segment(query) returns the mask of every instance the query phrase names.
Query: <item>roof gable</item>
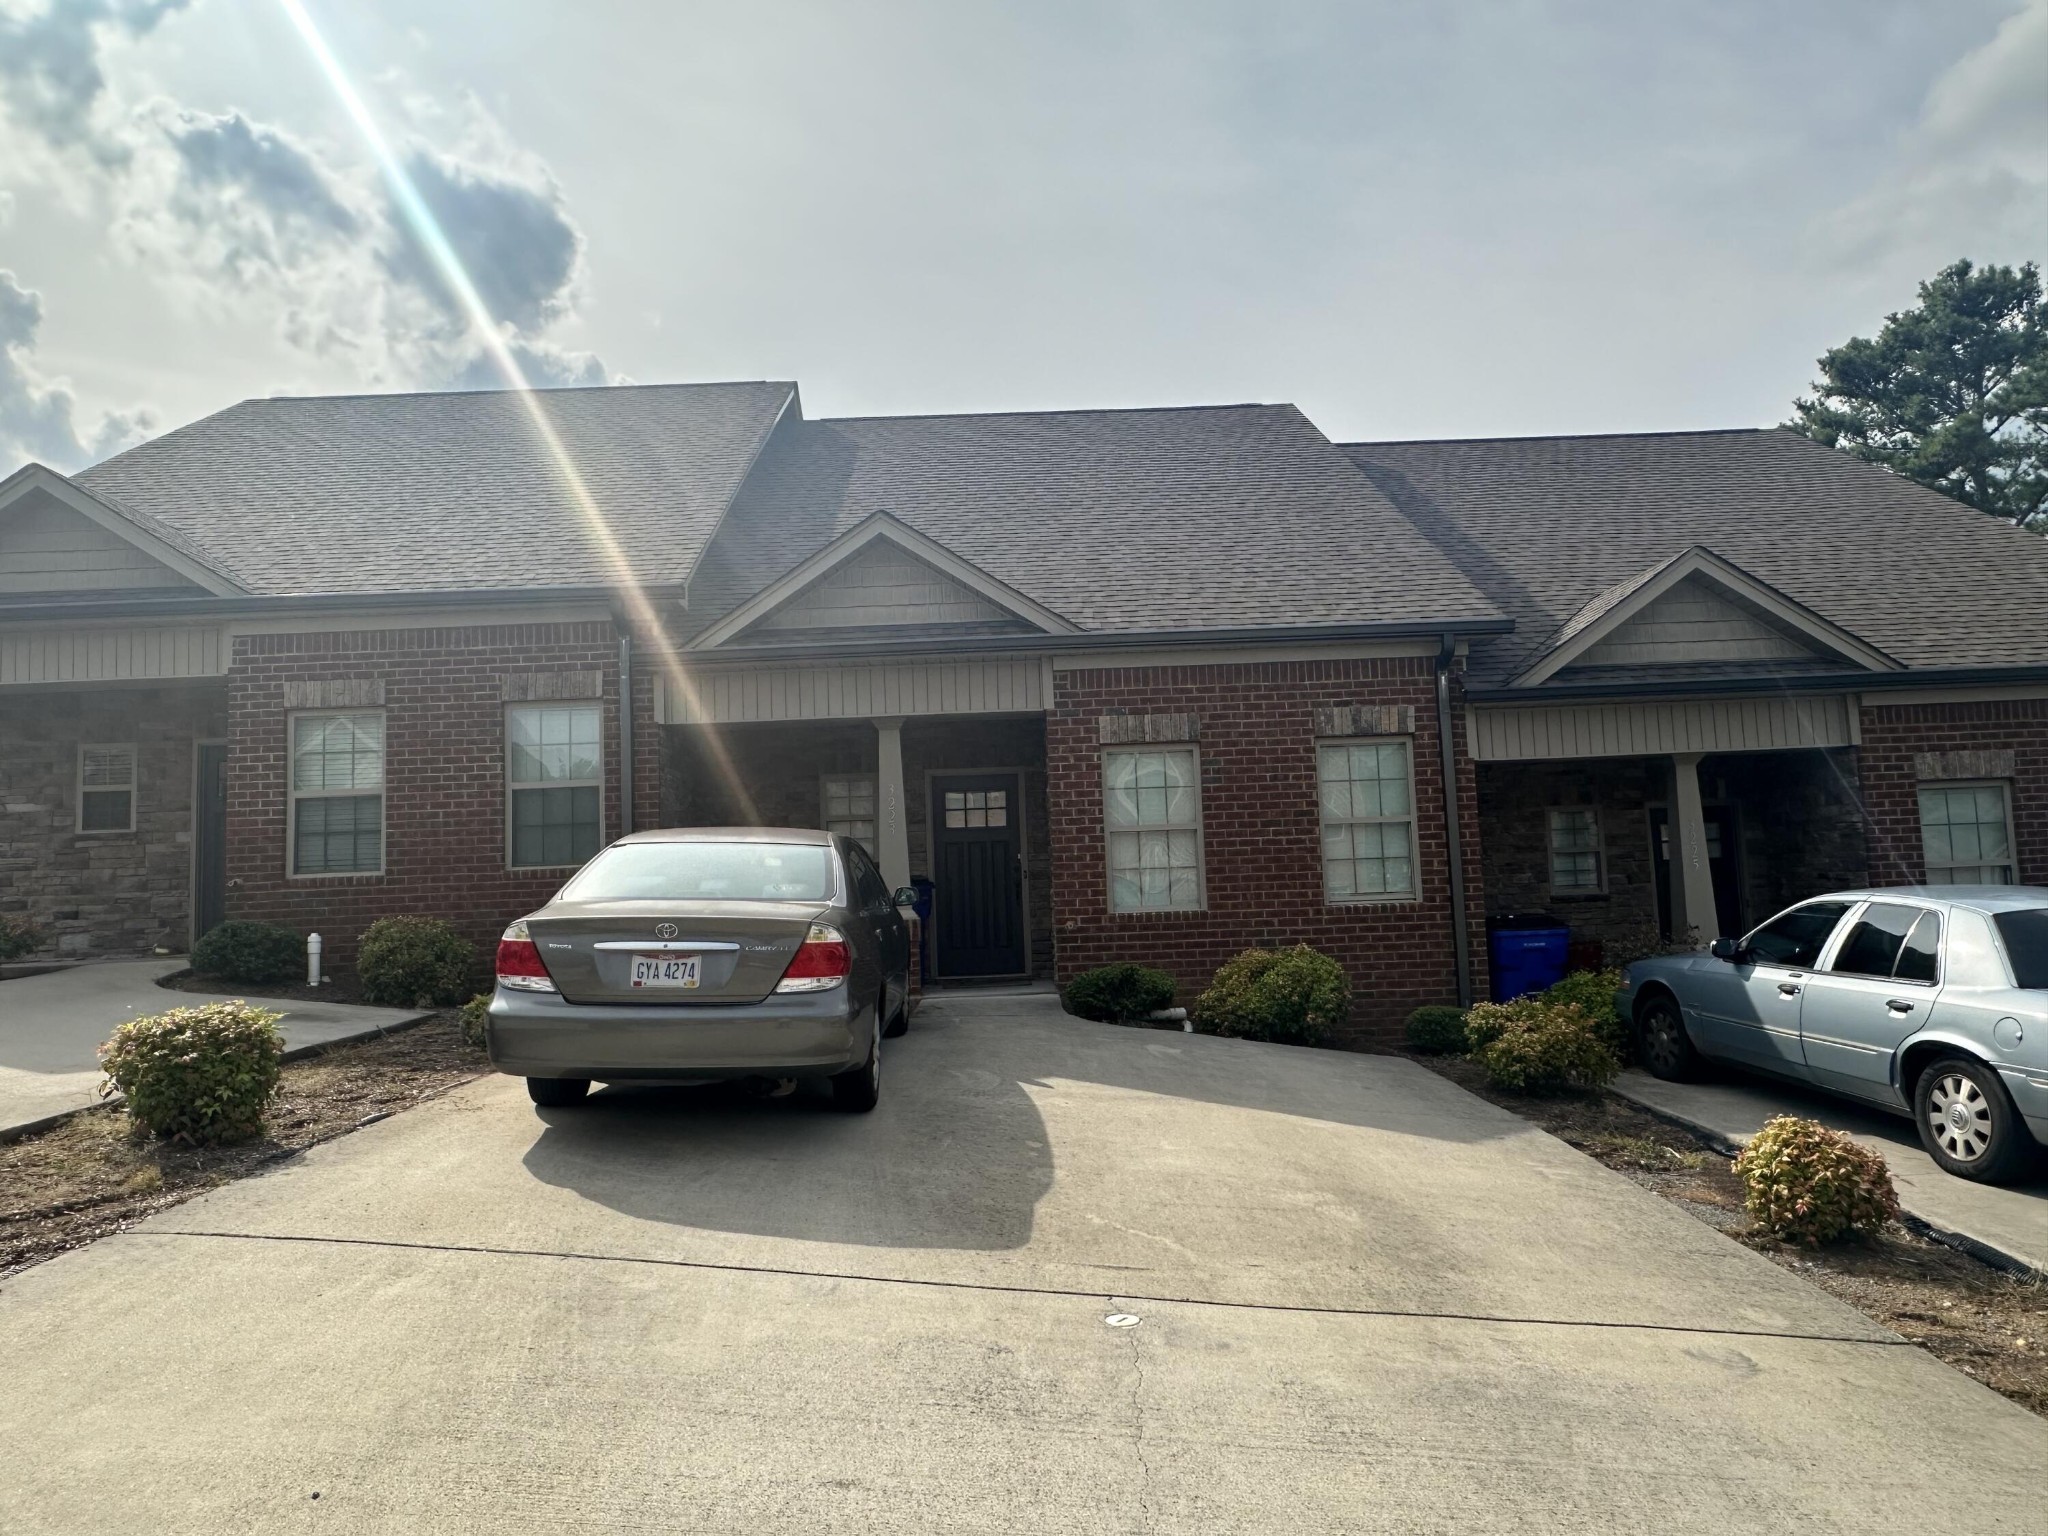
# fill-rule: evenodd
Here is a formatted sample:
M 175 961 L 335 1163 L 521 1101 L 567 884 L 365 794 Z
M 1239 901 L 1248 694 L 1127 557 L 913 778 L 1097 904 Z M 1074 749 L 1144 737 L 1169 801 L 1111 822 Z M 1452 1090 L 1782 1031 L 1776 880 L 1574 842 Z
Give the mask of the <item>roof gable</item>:
M 1897 661 L 1844 628 L 1812 611 L 1704 546 L 1694 546 L 1598 594 L 1571 617 L 1512 685 L 1534 687 L 1570 668 L 1620 666 L 1649 667 L 1821 661 L 1852 668 L 1883 671 L 1900 669 Z
M 779 577 L 694 639 L 689 649 L 700 650 L 738 643 L 774 643 L 824 631 L 965 627 L 982 634 L 995 629 L 1044 633 L 1073 633 L 1076 626 L 886 513 L 879 511 Z
M 108 594 L 183 593 L 190 595 L 231 595 L 241 590 L 233 580 L 172 531 L 83 489 L 66 477 L 39 464 L 29 464 L 0 483 L 0 601 Z

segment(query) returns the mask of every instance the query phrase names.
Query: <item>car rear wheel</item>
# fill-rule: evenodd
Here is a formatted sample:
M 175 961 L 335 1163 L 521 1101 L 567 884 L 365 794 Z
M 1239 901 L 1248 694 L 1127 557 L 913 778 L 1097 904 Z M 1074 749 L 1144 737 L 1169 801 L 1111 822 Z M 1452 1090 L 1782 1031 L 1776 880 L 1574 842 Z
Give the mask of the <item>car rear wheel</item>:
M 1974 1059 L 1958 1056 L 1938 1060 L 1921 1075 L 1914 1094 L 1915 1120 L 1923 1146 L 1939 1166 L 1952 1175 L 1980 1182 L 2001 1183 L 2017 1175 L 2029 1159 L 2033 1147 L 1995 1070 Z
M 1636 1013 L 1636 1048 L 1638 1058 L 1649 1072 L 1660 1079 L 1682 1082 L 1692 1080 L 1698 1073 L 1700 1058 L 1690 1039 L 1677 1003 L 1667 995 L 1657 995 L 1644 1002 Z
M 590 1079 L 527 1077 L 526 1083 L 530 1098 L 535 1105 L 545 1107 L 569 1107 L 584 1101 L 590 1087 Z
M 835 1108 L 851 1113 L 865 1113 L 873 1110 L 879 1101 L 881 1041 L 882 1037 L 881 1010 L 879 1005 L 875 1011 L 868 1058 L 863 1066 L 832 1077 L 830 1081 Z

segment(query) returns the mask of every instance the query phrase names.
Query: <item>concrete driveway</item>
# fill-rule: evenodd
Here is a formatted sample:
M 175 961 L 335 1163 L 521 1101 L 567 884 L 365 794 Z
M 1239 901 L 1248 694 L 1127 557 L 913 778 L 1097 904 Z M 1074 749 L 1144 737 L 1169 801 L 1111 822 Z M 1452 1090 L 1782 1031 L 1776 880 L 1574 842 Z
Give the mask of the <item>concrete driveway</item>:
M 155 985 L 158 978 L 186 968 L 183 958 L 104 962 L 0 981 L 0 1137 L 97 1102 L 102 1076 L 95 1053 L 119 1024 L 133 1017 L 236 995 L 231 992 L 203 995 L 170 990 Z M 280 1026 L 288 1052 L 370 1035 L 420 1017 L 418 1012 L 316 1002 L 259 1000 L 285 1014 Z
M 1035 998 L 934 1001 L 887 1053 L 883 1108 L 852 1119 L 805 1100 L 738 1104 L 680 1091 L 606 1092 L 574 1111 L 532 1111 L 518 1083 L 489 1079 L 1 1284 L 0 1527 L 9 1531 L 530 1532 L 1555 1532 L 1900 1531 L 1963 1505 L 1973 1532 L 2039 1530 L 2048 1426 L 1566 1146 L 1408 1062 L 1087 1025 Z

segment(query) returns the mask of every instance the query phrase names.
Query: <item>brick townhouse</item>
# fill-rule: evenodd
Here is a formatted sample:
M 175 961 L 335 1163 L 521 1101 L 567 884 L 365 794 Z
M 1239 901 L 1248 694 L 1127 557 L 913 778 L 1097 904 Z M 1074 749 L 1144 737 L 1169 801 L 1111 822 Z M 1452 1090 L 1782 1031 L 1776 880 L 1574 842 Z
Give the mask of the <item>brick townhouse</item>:
M 1335 445 L 1288 405 L 809 420 L 792 383 L 544 391 L 557 459 L 518 396 L 494 393 L 251 400 L 69 478 L 33 464 L 0 483 L 0 912 L 32 916 L 66 957 L 178 948 L 225 916 L 319 929 L 338 953 L 378 914 L 435 913 L 486 941 L 612 836 L 663 824 L 824 824 L 867 841 L 893 884 L 930 881 L 936 979 L 1059 977 L 1117 958 L 1162 964 L 1191 992 L 1244 944 L 1313 942 L 1350 972 L 1357 1038 L 1384 1035 L 1415 1005 L 1485 992 L 1485 918 L 1532 907 L 1562 914 L 1587 942 L 1738 931 L 1816 888 L 1935 879 L 2048 882 L 2048 543 L 1783 431 Z

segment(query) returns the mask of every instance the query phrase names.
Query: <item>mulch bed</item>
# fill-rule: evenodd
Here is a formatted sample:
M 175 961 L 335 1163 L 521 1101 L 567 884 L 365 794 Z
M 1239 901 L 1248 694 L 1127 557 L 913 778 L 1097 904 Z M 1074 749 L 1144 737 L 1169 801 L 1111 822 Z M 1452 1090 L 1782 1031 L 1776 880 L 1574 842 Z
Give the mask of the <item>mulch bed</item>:
M 2012 1276 L 1953 1249 L 1893 1225 L 1877 1236 L 1809 1248 L 1784 1243 L 1757 1229 L 1744 1208 L 1743 1192 L 1727 1158 L 1705 1139 L 1609 1092 L 1545 1097 L 1524 1096 L 1493 1088 L 1478 1065 L 1462 1058 L 1413 1056 L 1416 1061 L 1481 1097 L 1531 1121 L 1589 1156 L 1676 1204 L 2036 1414 L 2048 1417 L 2048 1280 Z
M 265 1137 L 235 1146 L 205 1149 L 136 1138 L 126 1111 L 116 1105 L 83 1112 L 49 1129 L 0 1146 L 0 1277 L 136 1223 L 146 1216 L 441 1094 L 488 1071 L 483 1050 L 462 1040 L 455 1010 L 444 1010 L 419 1023 L 371 1041 L 345 1045 L 285 1065 Z

